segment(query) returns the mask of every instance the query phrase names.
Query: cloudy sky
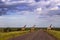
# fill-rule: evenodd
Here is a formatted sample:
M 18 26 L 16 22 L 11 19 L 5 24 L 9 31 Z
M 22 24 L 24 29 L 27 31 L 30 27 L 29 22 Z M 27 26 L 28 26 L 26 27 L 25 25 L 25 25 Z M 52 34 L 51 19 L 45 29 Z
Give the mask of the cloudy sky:
M 27 25 L 27 27 L 29 27 L 35 25 L 38 27 L 47 27 L 51 24 L 56 27 L 60 27 L 60 0 L 0 0 L 0 27 L 24 27 L 22 26 Z

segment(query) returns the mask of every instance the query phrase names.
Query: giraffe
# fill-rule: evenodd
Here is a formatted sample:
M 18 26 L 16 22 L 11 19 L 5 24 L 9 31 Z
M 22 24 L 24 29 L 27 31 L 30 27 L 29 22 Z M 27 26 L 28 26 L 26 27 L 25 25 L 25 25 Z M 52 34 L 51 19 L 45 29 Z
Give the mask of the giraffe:
M 52 24 L 48 27 L 47 26 L 47 30 L 51 30 Z
M 30 31 L 33 32 L 34 32 L 35 28 L 36 25 L 34 25 L 32 26 Z
M 24 31 L 26 27 L 26 25 L 23 25 L 25 26 L 20 29 L 23 31 Z

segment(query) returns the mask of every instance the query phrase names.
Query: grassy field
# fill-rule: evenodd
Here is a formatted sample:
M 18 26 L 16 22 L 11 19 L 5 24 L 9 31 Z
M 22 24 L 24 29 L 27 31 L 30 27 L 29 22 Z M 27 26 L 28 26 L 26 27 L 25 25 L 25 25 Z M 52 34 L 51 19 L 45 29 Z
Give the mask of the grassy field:
M 55 37 L 59 40 L 60 40 L 60 31 L 52 30 L 48 30 L 47 32 Z
M 26 28 L 25 31 L 21 31 L 21 28 L 0 28 L 0 40 L 9 40 L 7 39 L 12 38 L 23 35 L 31 31 L 29 30 L 32 28 Z M 47 30 L 48 33 L 54 36 L 59 40 L 60 40 L 60 28 L 52 28 L 52 30 Z M 40 29 L 44 29 L 46 32 L 46 28 L 35 28 L 35 32 L 36 31 Z M 7 32 L 7 30 L 8 30 L 8 31 Z
M 17 31 L 13 32 L 2 32 L 4 33 L 0 32 L 0 40 L 9 40 L 7 39 L 12 38 L 23 35 L 29 32 L 30 31 Z

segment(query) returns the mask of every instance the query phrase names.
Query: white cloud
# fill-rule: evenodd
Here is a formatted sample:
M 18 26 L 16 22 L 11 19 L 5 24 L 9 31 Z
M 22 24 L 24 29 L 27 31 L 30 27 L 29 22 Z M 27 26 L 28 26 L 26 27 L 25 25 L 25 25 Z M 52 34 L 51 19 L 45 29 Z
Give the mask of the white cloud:
M 24 11 L 20 11 L 22 12 L 18 12 L 18 14 L 21 13 L 25 13 L 22 15 L 10 15 L 0 16 L 0 23 L 1 25 L 0 26 L 8 27 L 6 26 L 13 27 L 17 27 L 15 26 L 20 27 L 22 27 L 20 25 L 24 26 L 25 25 L 30 25 L 31 26 L 38 23 L 38 19 L 36 15 L 35 14 L 33 15 L 34 12 Z M 16 11 L 16 13 L 17 13 L 17 12 Z
M 8 25 L 7 24 L 10 26 L 20 26 L 20 24 L 23 25 L 27 24 L 31 25 L 29 24 L 35 25 L 33 24 L 38 24 L 39 26 L 43 24 L 45 27 L 45 23 L 46 25 L 52 23 L 54 24 L 55 23 L 54 19 L 57 20 L 59 23 L 60 21 L 58 21 L 59 19 L 60 20 L 59 18 L 58 20 L 58 16 L 57 18 L 55 17 L 54 17 L 50 18 L 52 17 L 47 17 L 46 13 L 47 15 L 48 13 L 48 11 L 53 10 L 58 10 L 60 9 L 56 6 L 59 5 L 60 5 L 60 0 L 54 0 L 42 1 L 36 2 L 33 0 L 23 0 L 19 1 L 21 0 L 17 1 L 13 1 L 11 2 L 7 0 L 3 0 L 1 1 L 5 2 L 6 5 L 12 5 L 20 3 L 27 3 L 29 7 L 30 6 L 34 11 L 18 11 L 14 14 L 10 16 L 9 15 L 7 16 L 1 17 L 0 15 L 0 24 L 2 25 L 6 25 L 4 24 Z M 39 15 L 43 13 L 44 15 L 42 17 Z M 47 4 L 50 8 L 46 8 Z M 36 7 L 34 9 L 31 7 Z M 41 19 L 38 18 L 39 16 L 40 18 Z M 12 14 L 12 13 L 11 12 L 11 14 Z M 21 15 L 22 14 L 24 15 Z M 60 17 L 60 16 L 59 15 L 59 17 Z M 55 18 L 56 18 L 57 19 L 55 19 Z M 7 20 L 7 23 L 6 22 Z M 1 24 L 1 23 L 2 23 L 3 24 Z M 56 22 L 56 24 L 57 24 L 57 23 Z
M 9 2 L 11 0 L 2 0 L 2 2 Z
M 33 0 L 24 0 L 27 2 L 32 3 L 36 2 Z
M 48 1 L 39 1 L 39 2 L 35 2 L 35 0 L 21 0 L 21 1 L 19 0 L 19 1 L 5 2 L 6 4 L 8 4 L 8 5 L 14 5 L 14 4 L 18 4 L 18 3 L 27 3 L 29 7 L 31 7 L 33 10 L 34 11 L 34 14 L 36 12 L 37 14 L 40 14 L 43 13 L 45 14 L 48 13 L 49 10 L 58 10 L 59 8 L 57 7 L 57 4 L 58 4 L 59 0 L 55 0 L 55 1 L 54 0 L 48 0 Z M 46 6 L 49 6 L 49 8 L 46 8 Z M 56 1 L 58 1 L 56 2 Z M 33 7 L 33 8 L 32 7 Z M 35 8 L 34 7 L 35 7 Z M 18 13 L 19 14 L 19 13 Z
M 49 10 L 59 10 L 59 8 L 58 7 L 54 7 Z
M 43 9 L 41 8 L 37 8 L 37 11 L 41 11 Z
M 57 3 L 57 7 L 58 5 L 59 7 L 60 3 Z
M 17 1 L 5 0 L 1 0 L 7 5 L 12 5 L 20 3 L 26 3 L 31 4 L 29 3 L 34 4 L 35 1 L 33 0 L 21 0 Z
M 14 1 L 10 2 L 5 2 L 6 5 L 12 5 L 20 3 L 24 3 L 26 1 L 19 1 L 15 2 L 17 1 Z
M 34 10 L 35 13 L 40 14 L 42 13 L 42 8 L 38 8 Z
M 55 2 L 60 2 L 60 0 L 52 0 Z

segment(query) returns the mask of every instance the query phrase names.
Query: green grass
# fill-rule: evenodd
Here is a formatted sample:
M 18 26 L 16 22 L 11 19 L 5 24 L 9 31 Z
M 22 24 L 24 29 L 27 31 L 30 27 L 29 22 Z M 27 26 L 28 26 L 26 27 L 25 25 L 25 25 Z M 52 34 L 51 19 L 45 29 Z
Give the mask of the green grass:
M 47 32 L 52 35 L 54 36 L 59 40 L 60 40 L 60 31 L 50 30 L 47 31 Z
M 0 40 L 9 40 L 7 39 L 12 38 L 23 35 L 29 32 L 30 31 L 17 31 L 15 32 L 11 32 L 1 33 L 0 31 Z

